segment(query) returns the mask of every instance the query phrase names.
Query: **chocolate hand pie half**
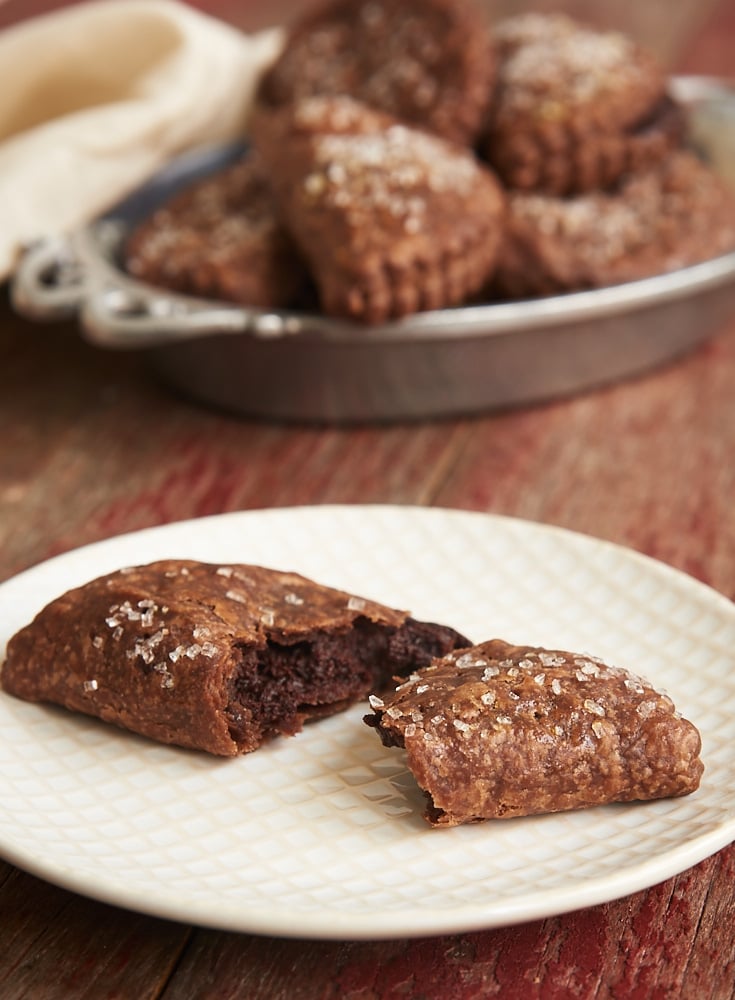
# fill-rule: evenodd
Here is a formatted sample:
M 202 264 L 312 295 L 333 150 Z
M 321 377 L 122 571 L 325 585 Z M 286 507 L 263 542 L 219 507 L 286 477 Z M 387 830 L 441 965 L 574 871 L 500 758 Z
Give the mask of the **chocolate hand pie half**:
M 414 673 L 389 696 L 371 696 L 372 713 L 364 721 L 376 728 L 385 746 L 405 747 L 408 766 L 429 800 L 424 817 L 435 827 L 575 809 L 609 803 L 682 796 L 697 790 L 703 769 L 699 756 L 701 743 L 697 728 L 678 714 L 670 698 L 633 674 L 586 655 L 510 644 L 500 640 L 492 640 L 462 651 L 452 652 Z
M 299 575 L 248 565 L 217 565 L 188 561 L 163 561 L 102 576 L 54 600 L 10 640 L 0 679 L 4 691 L 32 702 L 52 702 L 163 742 L 229 756 L 252 751 L 272 736 L 296 734 L 307 720 L 337 712 L 385 682 L 392 672 L 405 673 L 428 663 L 431 658 L 468 643 L 452 629 L 413 620 L 408 614 L 314 582 Z
M 255 115 L 252 125 L 256 145 L 265 159 L 282 219 L 311 269 L 324 313 L 377 324 L 423 310 L 439 309 L 464 302 L 484 285 L 495 265 L 502 232 L 505 197 L 493 173 L 480 164 L 471 152 L 414 128 L 348 98 L 311 98 L 280 112 Z

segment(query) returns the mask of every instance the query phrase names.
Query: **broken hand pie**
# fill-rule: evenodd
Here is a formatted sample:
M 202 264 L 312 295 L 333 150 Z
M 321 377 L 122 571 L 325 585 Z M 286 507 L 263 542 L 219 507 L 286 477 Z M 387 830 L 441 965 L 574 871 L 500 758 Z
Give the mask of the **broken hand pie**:
M 695 726 L 678 715 L 670 698 L 639 677 L 590 656 L 509 644 L 498 639 L 451 653 L 412 674 L 390 697 L 371 696 L 372 713 L 364 721 L 376 728 L 385 746 L 405 747 L 408 767 L 429 799 L 424 817 L 434 826 L 451 826 L 483 820 L 557 812 L 608 803 L 682 796 L 697 790 L 703 769 L 699 756 L 702 741 Z
M 406 673 L 467 642 L 452 629 L 413 620 L 408 614 L 314 582 L 299 575 L 248 565 L 216 565 L 184 560 L 170 560 L 118 571 L 90 582 L 55 599 L 10 640 L 0 679 L 4 691 L 30 701 L 56 703 L 162 742 L 230 756 L 254 750 L 273 735 L 298 733 L 306 719 L 334 714 L 387 681 L 392 673 Z

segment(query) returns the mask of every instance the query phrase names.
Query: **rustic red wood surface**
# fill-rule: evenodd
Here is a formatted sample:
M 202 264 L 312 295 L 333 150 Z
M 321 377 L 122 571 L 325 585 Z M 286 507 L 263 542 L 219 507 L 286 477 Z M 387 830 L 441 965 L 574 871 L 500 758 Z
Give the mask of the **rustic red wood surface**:
M 575 398 L 515 411 L 448 421 L 383 427 L 321 428 L 242 421 L 189 404 L 157 383 L 141 356 L 100 352 L 82 342 L 73 325 L 35 326 L 14 316 L 4 296 L 0 302 L 0 581 L 53 554 L 121 532 L 227 510 L 332 502 L 416 503 L 505 513 L 580 530 L 648 553 L 735 597 L 735 324 L 690 357 L 646 376 Z M 416 940 L 321 942 L 273 939 L 216 932 L 142 916 L 82 898 L 0 862 L 0 996 L 5 1000 L 59 1000 L 63 998 L 333 1000 L 471 1000 L 484 997 L 724 1000 L 735 996 L 735 849 L 732 845 L 687 872 L 645 892 L 582 911 L 505 929 Z M 722 0 L 679 58 L 683 69 L 735 74 L 735 25 L 731 0 Z
M 3 578 L 53 554 L 118 532 L 219 511 L 296 503 L 377 501 L 444 505 L 507 513 L 571 527 L 629 545 L 678 566 L 735 598 L 735 462 L 735 327 L 684 361 L 637 380 L 554 404 L 474 419 L 387 428 L 323 429 L 242 422 L 189 405 L 156 384 L 139 356 L 100 353 L 80 342 L 72 327 L 34 328 L 13 316 L 4 302 L 0 316 L 0 413 L 4 430 L 0 487 L 0 572 Z M 735 988 L 733 934 L 735 930 L 734 849 L 729 848 L 677 878 L 623 900 L 521 927 L 426 940 L 373 943 L 321 943 L 272 940 L 197 930 L 116 910 L 57 889 L 5 865 L 0 868 L 0 997 L 130 997 L 367 998 L 430 997 L 731 997 Z

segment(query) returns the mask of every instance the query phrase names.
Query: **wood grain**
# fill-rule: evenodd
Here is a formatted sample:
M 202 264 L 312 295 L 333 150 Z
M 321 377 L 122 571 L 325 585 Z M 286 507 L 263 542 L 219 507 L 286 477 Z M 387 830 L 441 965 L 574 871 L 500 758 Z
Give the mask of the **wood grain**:
M 52 886 L 19 871 L 12 871 L 0 880 L 0 923 L 4 948 L 0 952 L 0 995 L 6 1000 L 93 1000 L 100 997 L 113 997 L 117 1000 L 151 1000 L 159 996 L 188 940 L 190 930 L 183 925 L 151 919 L 91 901 Z
M 700 577 L 731 596 L 735 593 L 735 525 L 732 516 L 735 422 L 735 329 L 724 334 L 686 359 L 648 376 L 553 404 L 458 421 L 350 429 L 276 426 L 240 421 L 190 405 L 156 383 L 139 357 L 95 352 L 65 328 L 35 331 L 6 311 L 0 319 L 0 419 L 7 430 L 0 469 L 0 571 L 3 576 L 58 551 L 118 532 L 222 510 L 296 503 L 376 501 L 443 505 L 510 514 L 581 530 L 638 548 Z M 516 997 L 726 998 L 733 992 L 733 847 L 647 893 L 583 911 L 515 928 L 417 941 L 313 943 L 196 931 L 89 902 L 4 866 L 0 880 L 0 925 L 10 946 L 0 961 L 0 995 L 11 998 L 80 996 L 157 997 L 339 998 L 383 1000 L 409 996 L 433 998 Z
M 558 525 L 628 545 L 685 571 L 735 598 L 735 525 L 732 518 L 735 476 L 730 428 L 735 428 L 735 399 L 729 374 L 735 365 L 735 333 L 732 329 L 686 359 L 650 375 L 554 405 L 504 415 L 477 426 L 456 460 L 450 480 L 437 492 L 435 503 L 515 515 Z

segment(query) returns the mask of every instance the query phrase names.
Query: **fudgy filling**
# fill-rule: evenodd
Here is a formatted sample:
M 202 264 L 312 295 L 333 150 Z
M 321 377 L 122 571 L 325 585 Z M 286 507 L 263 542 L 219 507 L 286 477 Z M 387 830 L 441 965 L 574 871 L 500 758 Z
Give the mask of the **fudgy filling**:
M 268 736 L 297 733 L 307 718 L 329 713 L 364 697 L 373 690 L 384 686 L 393 675 L 402 675 L 428 663 L 431 658 L 469 643 L 453 630 L 408 619 L 400 628 L 393 629 L 358 616 L 347 631 L 326 633 L 317 632 L 292 643 L 280 643 L 269 638 L 262 649 L 242 649 L 242 660 L 232 679 L 229 702 L 226 712 L 232 740 L 245 747 Z

